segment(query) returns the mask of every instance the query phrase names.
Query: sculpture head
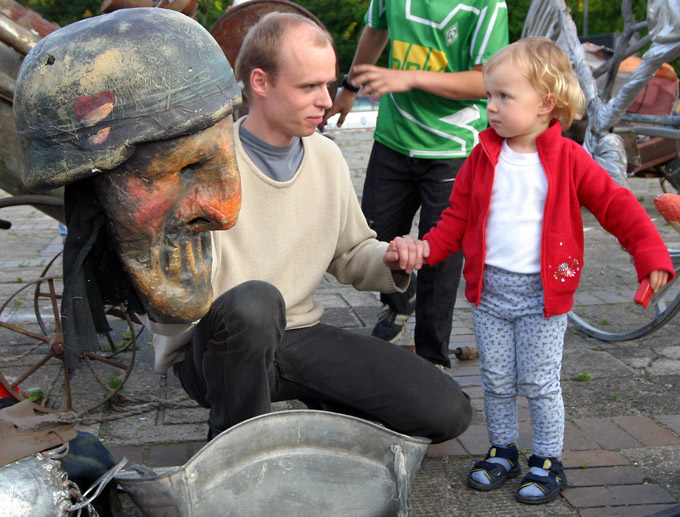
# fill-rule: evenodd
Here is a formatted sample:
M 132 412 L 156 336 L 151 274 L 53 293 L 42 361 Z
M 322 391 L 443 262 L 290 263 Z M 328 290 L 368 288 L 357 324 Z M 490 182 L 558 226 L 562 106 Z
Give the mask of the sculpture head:
M 186 322 L 200 319 L 212 303 L 210 230 L 227 229 L 235 224 L 240 206 L 240 182 L 233 147 L 232 113 L 241 96 L 232 69 L 216 41 L 197 22 L 175 11 L 150 8 L 126 9 L 70 24 L 42 39 L 26 57 L 18 76 L 14 105 L 18 135 L 24 149 L 25 172 L 23 180 L 29 189 L 40 191 L 82 181 L 92 181 L 124 267 L 150 316 L 159 322 Z

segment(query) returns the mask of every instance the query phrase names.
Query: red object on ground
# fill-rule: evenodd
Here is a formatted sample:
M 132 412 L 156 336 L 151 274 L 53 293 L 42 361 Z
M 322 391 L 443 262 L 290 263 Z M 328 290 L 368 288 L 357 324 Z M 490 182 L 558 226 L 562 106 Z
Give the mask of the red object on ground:
M 646 309 L 651 299 L 653 292 L 650 286 L 650 282 L 648 278 L 644 278 L 641 282 L 639 287 L 635 295 L 634 301 L 639 304 L 645 309 Z
M 0 398 L 14 398 L 1 383 L 0 384 Z M 20 393 L 18 385 L 12 389 L 17 393 Z
M 668 223 L 680 232 L 680 194 L 665 193 L 667 194 L 658 194 L 654 199 L 654 203 L 655 207 Z

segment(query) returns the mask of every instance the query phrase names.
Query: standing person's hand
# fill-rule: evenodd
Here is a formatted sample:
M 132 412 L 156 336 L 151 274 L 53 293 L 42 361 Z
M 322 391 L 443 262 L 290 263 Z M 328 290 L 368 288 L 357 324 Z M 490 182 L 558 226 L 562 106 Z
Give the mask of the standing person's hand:
M 332 106 L 325 115 L 320 127 L 324 127 L 329 118 L 330 118 L 337 113 L 340 113 L 337 123 L 337 127 L 341 127 L 347 115 L 351 109 L 356 95 L 357 94 L 345 88 L 340 88 L 337 92 Z
M 362 85 L 362 95 L 370 95 L 372 100 L 377 100 L 382 94 L 393 92 L 403 92 L 411 90 L 413 87 L 411 80 L 413 77 L 413 72 L 386 68 L 368 64 L 359 64 L 353 66 L 352 71 L 354 78 L 353 83 Z
M 423 241 L 415 240 L 407 236 L 405 237 L 397 237 L 390 242 L 383 258 L 384 263 L 392 270 L 402 270 L 409 274 L 415 269 L 420 270 L 423 264 Z

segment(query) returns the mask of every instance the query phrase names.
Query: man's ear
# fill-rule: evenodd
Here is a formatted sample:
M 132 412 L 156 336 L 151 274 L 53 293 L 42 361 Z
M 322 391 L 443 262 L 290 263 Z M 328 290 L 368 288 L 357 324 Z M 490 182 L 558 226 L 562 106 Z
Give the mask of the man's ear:
M 549 93 L 543 101 L 539 110 L 539 114 L 547 114 L 551 113 L 556 108 L 557 102 L 554 93 Z
M 253 93 L 257 95 L 262 96 L 266 95 L 267 88 L 269 81 L 268 76 L 266 72 L 260 68 L 255 68 L 251 71 L 250 78 L 250 89 Z

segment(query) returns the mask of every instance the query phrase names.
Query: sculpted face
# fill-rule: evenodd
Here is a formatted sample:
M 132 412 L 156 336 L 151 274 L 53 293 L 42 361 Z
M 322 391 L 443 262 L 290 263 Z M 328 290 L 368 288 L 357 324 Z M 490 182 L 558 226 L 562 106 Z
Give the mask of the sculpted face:
M 198 320 L 206 313 L 212 302 L 211 273 L 211 239 L 209 231 L 228 229 L 236 223 L 241 203 L 240 181 L 233 144 L 233 118 L 229 116 L 210 128 L 198 133 L 169 140 L 138 145 L 132 157 L 119 167 L 94 178 L 98 194 L 117 242 L 121 258 L 152 320 L 161 322 L 182 323 Z

